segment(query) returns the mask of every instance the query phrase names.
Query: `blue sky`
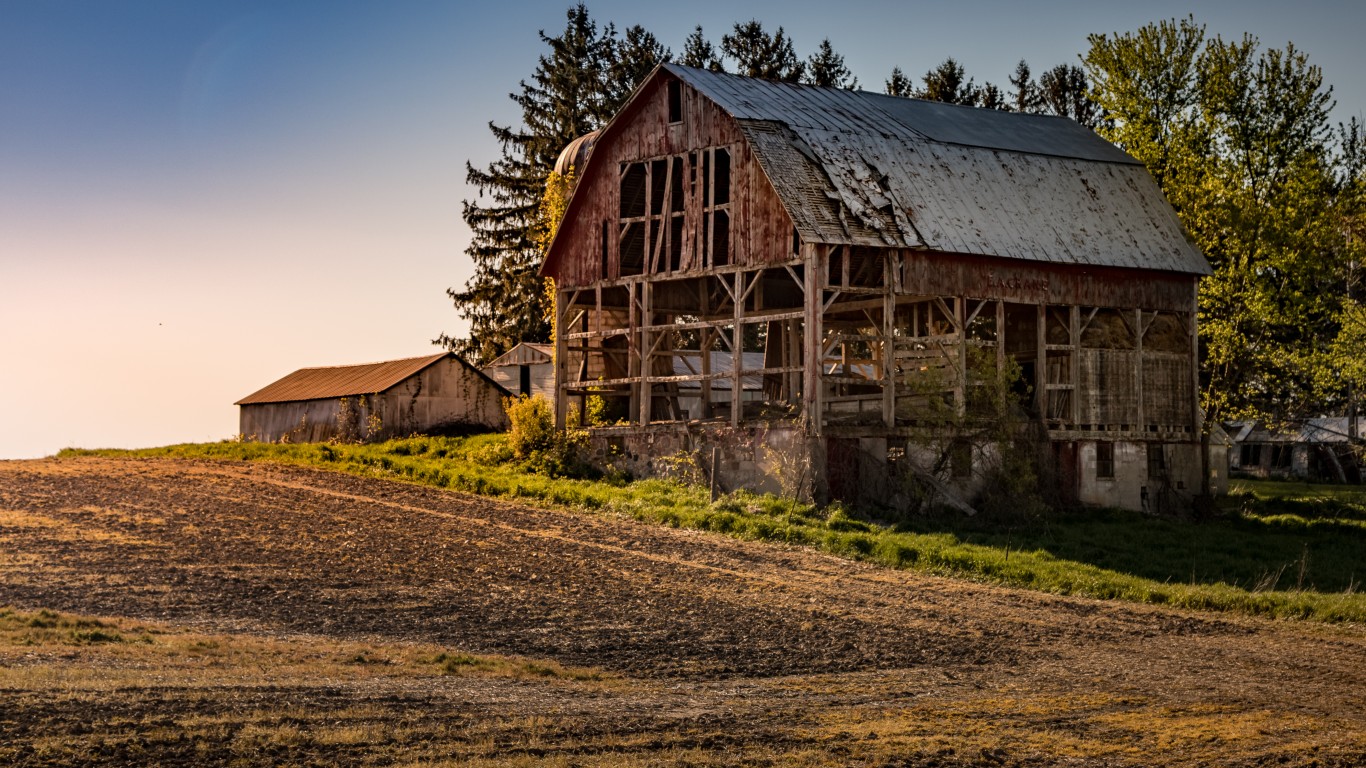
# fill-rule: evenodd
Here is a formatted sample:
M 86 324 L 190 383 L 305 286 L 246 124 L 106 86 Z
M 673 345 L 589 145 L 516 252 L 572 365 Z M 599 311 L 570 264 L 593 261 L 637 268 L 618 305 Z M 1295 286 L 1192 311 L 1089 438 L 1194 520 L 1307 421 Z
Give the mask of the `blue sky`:
M 515 122 L 519 113 L 507 97 L 530 73 L 543 49 L 536 32 L 562 30 L 568 2 L 503 3 L 295 1 L 0 0 L 0 404 L 0 458 L 36 457 L 67 447 L 132 447 L 227 438 L 237 430 L 236 400 L 297 367 L 354 363 L 426 354 L 435 335 L 463 330 L 444 292 L 469 277 L 460 202 L 475 195 L 464 183 L 464 163 L 486 164 L 498 154 L 486 124 Z M 1252 33 L 1270 47 L 1292 41 L 1322 67 L 1339 103 L 1336 120 L 1366 111 L 1366 55 L 1355 38 L 1366 25 L 1366 4 L 1351 2 L 1136 3 L 1068 2 L 703 2 L 685 3 L 589 2 L 598 23 L 643 24 L 676 51 L 696 23 L 715 41 L 736 22 L 759 18 L 770 29 L 783 26 L 805 56 L 827 35 L 867 89 L 878 90 L 895 64 L 914 78 L 952 54 L 978 80 L 1004 85 L 1017 59 L 1026 58 L 1036 71 L 1076 59 L 1091 32 L 1129 31 L 1145 23 L 1190 14 L 1224 37 Z

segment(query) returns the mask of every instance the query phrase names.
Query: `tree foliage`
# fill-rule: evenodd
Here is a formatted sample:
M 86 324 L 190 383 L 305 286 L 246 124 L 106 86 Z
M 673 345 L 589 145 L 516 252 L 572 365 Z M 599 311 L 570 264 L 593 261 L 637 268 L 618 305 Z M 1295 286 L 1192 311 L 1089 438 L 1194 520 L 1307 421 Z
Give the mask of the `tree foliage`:
M 521 341 L 547 341 L 550 336 L 549 312 L 539 272 L 548 224 L 541 211 L 547 179 L 562 149 L 574 139 L 601 127 L 618 109 L 638 83 L 667 53 L 649 33 L 635 26 L 620 39 L 611 25 L 600 31 L 582 3 L 567 10 L 565 29 L 558 35 L 539 34 L 549 50 L 541 56 L 532 75 L 510 98 L 521 108 L 522 124 L 518 128 L 488 124 L 501 149 L 501 156 L 485 169 L 466 164 L 467 182 L 479 189 L 481 199 L 464 201 L 462 214 L 473 235 L 466 252 L 474 264 L 474 273 L 462 290 L 447 290 L 460 316 L 470 322 L 470 336 L 456 339 L 443 333 L 435 342 L 478 361 L 487 362 Z
M 723 63 L 714 46 L 705 36 L 701 25 L 697 25 L 692 33 L 687 38 L 679 63 L 691 67 L 711 70 L 717 72 L 724 71 Z
M 928 71 L 922 78 L 922 87 L 915 92 L 916 97 L 933 101 L 970 106 L 976 106 L 980 97 L 980 91 L 972 79 L 966 75 L 965 68 L 953 58 L 949 57 L 935 68 Z
M 1151 24 L 1133 33 L 1090 36 L 1084 63 L 1104 119 L 1099 132 L 1147 164 L 1215 272 L 1201 283 L 1199 299 L 1200 338 L 1205 351 L 1202 402 L 1212 420 L 1248 417 L 1287 418 L 1344 409 L 1349 360 L 1366 354 L 1356 330 L 1362 244 L 1352 225 L 1363 220 L 1362 167 L 1355 146 L 1356 123 L 1334 137 L 1329 118 L 1333 98 L 1320 70 L 1297 48 L 1265 49 L 1251 35 L 1232 42 L 1206 35 L 1205 28 L 1189 18 Z
M 779 26 L 774 34 L 769 34 L 758 20 L 753 19 L 747 22 L 736 23 L 731 33 L 722 36 L 721 49 L 725 57 L 735 64 L 735 73 L 746 76 L 795 83 L 800 81 L 805 71 L 805 63 L 798 58 L 792 41 Z
M 885 83 L 884 92 L 889 95 L 901 97 L 910 97 L 914 96 L 914 87 L 913 83 L 904 73 L 899 67 L 894 67 L 889 78 Z
M 1061 64 L 1043 73 L 1034 89 L 1035 104 L 1031 110 L 1067 117 L 1093 130 L 1100 124 L 1100 109 L 1090 96 L 1088 82 L 1084 70 L 1077 65 Z
M 853 90 L 858 88 L 858 80 L 845 65 L 843 56 L 835 52 L 828 38 L 821 41 L 817 51 L 808 58 L 806 64 L 804 82 L 812 85 Z

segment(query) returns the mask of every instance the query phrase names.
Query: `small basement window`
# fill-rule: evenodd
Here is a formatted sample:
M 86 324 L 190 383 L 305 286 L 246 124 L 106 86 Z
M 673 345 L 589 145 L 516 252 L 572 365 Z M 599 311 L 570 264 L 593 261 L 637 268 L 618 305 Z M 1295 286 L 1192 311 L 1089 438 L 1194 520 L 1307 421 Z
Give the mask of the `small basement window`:
M 676 80 L 668 81 L 668 120 L 670 124 L 682 122 L 682 93 L 681 82 Z

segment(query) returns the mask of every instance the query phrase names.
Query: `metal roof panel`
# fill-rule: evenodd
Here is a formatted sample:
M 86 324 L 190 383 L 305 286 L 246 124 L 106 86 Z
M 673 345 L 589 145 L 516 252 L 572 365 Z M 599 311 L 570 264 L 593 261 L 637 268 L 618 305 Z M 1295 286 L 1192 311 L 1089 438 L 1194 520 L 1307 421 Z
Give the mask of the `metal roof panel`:
M 235 405 L 244 405 L 322 399 L 373 394 L 385 391 L 442 359 L 455 356 L 450 352 L 434 355 L 368 364 L 309 368 L 300 369 L 237 401 Z

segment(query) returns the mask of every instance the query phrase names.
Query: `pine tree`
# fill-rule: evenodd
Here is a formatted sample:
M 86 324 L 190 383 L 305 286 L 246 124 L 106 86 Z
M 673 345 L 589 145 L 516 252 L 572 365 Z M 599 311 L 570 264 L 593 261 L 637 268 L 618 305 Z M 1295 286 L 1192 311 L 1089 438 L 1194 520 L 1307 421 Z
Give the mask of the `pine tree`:
M 658 64 L 672 60 L 672 52 L 658 41 L 655 36 L 638 24 L 627 29 L 620 40 L 614 42 L 610 53 L 611 59 L 607 71 L 606 85 L 609 117 L 617 111 Z
M 989 82 L 981 87 L 978 92 L 978 99 L 976 105 L 983 108 L 1004 111 L 1009 111 L 1009 105 L 1003 92 L 995 85 Z
M 825 87 L 832 87 L 853 90 L 858 88 L 858 80 L 845 65 L 843 56 L 835 52 L 827 37 L 821 43 L 816 53 L 808 58 L 803 81 L 808 84 Z
M 923 99 L 961 105 L 973 106 L 979 103 L 980 91 L 971 78 L 967 77 L 963 66 L 950 56 L 934 69 L 928 71 L 922 78 L 923 87 L 916 92 L 916 96 Z
M 901 97 L 910 97 L 914 96 L 914 87 L 912 82 L 903 72 L 899 67 L 894 67 L 889 78 L 885 83 L 884 92 L 889 95 Z
M 541 250 L 538 244 L 546 224 L 539 213 L 547 179 L 560 152 L 570 141 L 601 126 L 618 108 L 603 84 L 614 60 L 616 41 L 611 27 L 601 34 L 582 3 L 568 10 L 565 30 L 558 36 L 539 35 L 551 51 L 541 56 L 530 81 L 522 81 L 520 92 L 509 95 L 522 109 L 522 127 L 515 129 L 490 123 L 490 129 L 502 148 L 501 157 L 483 170 L 466 163 L 467 181 L 493 200 L 490 204 L 466 200 L 462 215 L 473 234 L 467 252 L 476 270 L 462 290 L 447 290 L 459 314 L 470 322 L 470 336 L 462 339 L 442 334 L 435 342 L 484 363 L 522 341 L 544 341 L 551 337 L 540 270 Z
M 773 35 L 767 33 L 760 22 L 752 19 L 748 22 L 736 23 L 731 34 L 722 35 L 721 49 L 725 57 L 735 62 L 737 73 L 745 76 L 796 83 L 801 81 L 806 65 L 797 58 L 792 41 L 786 36 L 783 28 L 779 27 Z
M 1018 62 L 1014 73 L 1007 79 L 1014 89 L 1010 95 L 1010 106 L 1013 111 L 1024 113 L 1032 113 L 1037 112 L 1041 104 L 1037 84 L 1033 81 L 1031 70 L 1026 61 L 1022 59 Z
M 686 39 L 683 53 L 679 63 L 691 67 L 706 69 L 716 72 L 724 72 L 724 66 L 713 45 L 704 35 L 702 26 L 698 24 L 692 34 Z

